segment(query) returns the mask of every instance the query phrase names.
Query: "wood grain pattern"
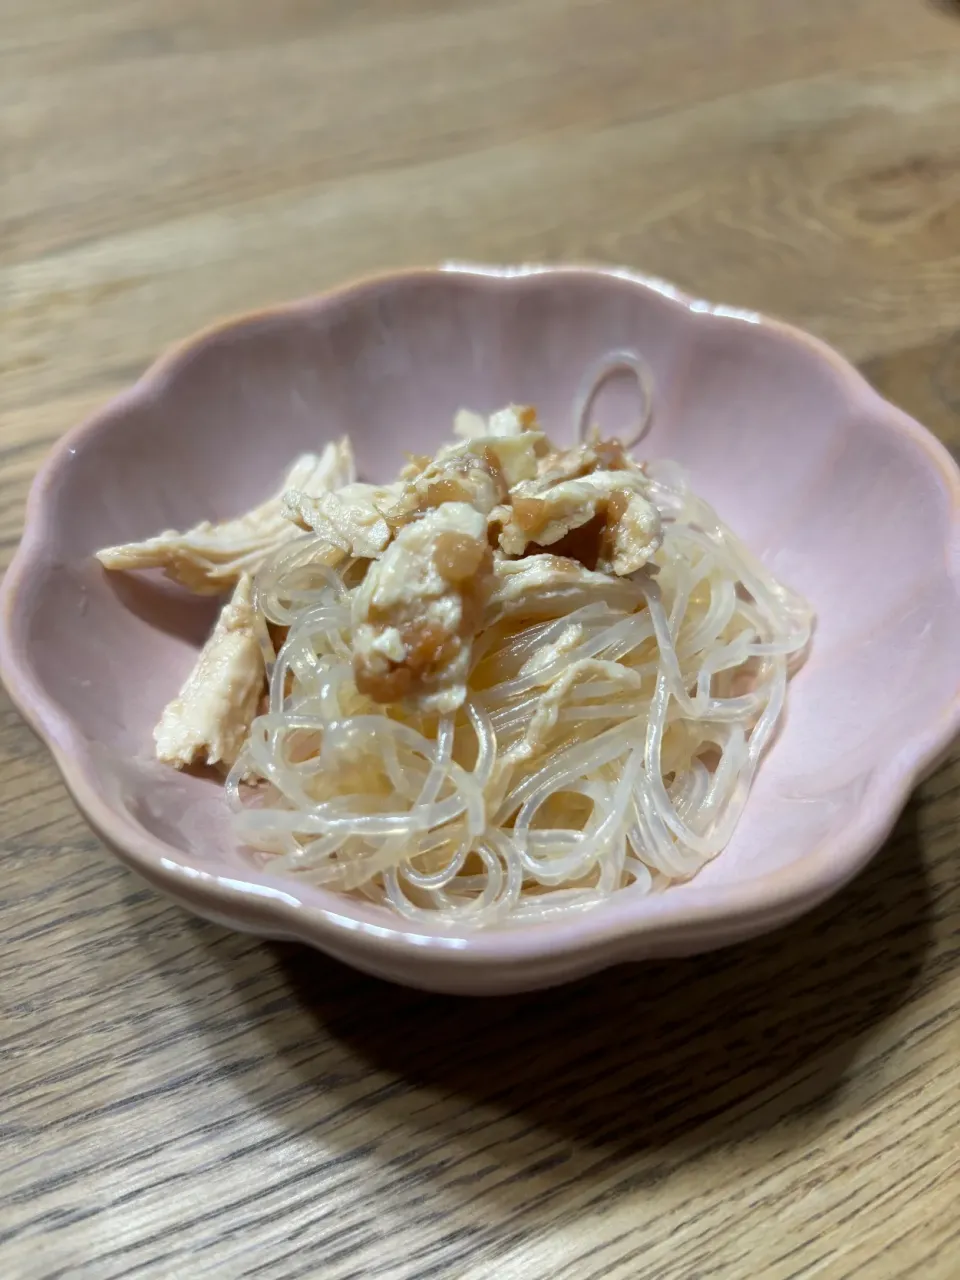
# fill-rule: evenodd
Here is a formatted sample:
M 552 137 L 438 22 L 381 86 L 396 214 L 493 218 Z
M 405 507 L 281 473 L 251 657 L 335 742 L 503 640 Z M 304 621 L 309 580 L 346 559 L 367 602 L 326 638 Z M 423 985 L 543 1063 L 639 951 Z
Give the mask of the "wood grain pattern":
M 960 1265 L 960 872 L 957 861 L 960 755 L 923 787 L 882 855 L 843 896 L 779 936 L 701 959 L 627 969 L 540 997 L 468 1004 L 391 989 L 308 952 L 228 934 L 170 907 L 111 860 L 77 815 L 45 754 L 4 701 L 0 713 L 2 1095 L 0 1161 L 0 1274 L 13 1280 L 203 1277 L 566 1280 L 954 1277 Z M 839 344 L 881 389 L 960 449 L 960 20 L 950 0 L 96 0 L 6 0 L 0 11 L 3 195 L 0 201 L 0 549 L 15 545 L 28 481 L 52 439 L 140 372 L 161 347 L 220 315 L 319 289 L 358 271 L 442 259 L 598 259 L 632 264 L 709 296 L 782 314 Z

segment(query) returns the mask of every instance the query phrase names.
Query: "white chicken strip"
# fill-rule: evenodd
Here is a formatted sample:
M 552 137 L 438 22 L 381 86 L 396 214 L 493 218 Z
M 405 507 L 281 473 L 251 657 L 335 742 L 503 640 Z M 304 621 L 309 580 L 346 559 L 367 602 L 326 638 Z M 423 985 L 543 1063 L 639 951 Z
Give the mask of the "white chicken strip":
M 602 553 L 597 567 L 607 569 L 617 576 L 628 576 L 648 564 L 659 549 L 663 541 L 662 522 L 658 511 L 643 495 L 631 494 L 627 501 L 626 507 L 611 527 L 613 545 L 605 557 Z
M 291 488 L 312 497 L 348 485 L 355 479 L 355 465 L 350 442 L 345 436 L 340 442 L 328 444 L 321 455 L 306 454 L 297 459 L 289 471 L 280 490 L 256 508 L 239 517 L 218 523 L 205 521 L 184 532 L 168 530 L 146 540 L 107 548 L 97 553 L 99 561 L 108 570 L 162 569 L 166 576 L 199 594 L 219 594 L 235 586 L 245 572 L 254 572 L 268 555 L 297 536 L 297 530 L 284 515 L 284 496 Z
M 578 683 L 596 677 L 619 684 L 625 694 L 642 690 L 643 680 L 639 673 L 617 662 L 598 659 L 581 659 L 570 664 L 563 673 L 546 686 L 535 711 L 527 723 L 521 738 L 504 753 L 503 760 L 507 763 L 516 763 L 530 758 L 541 746 L 557 722 L 561 709 Z
M 511 405 L 494 413 L 487 419 L 475 412 L 464 409 L 459 410 L 454 419 L 453 434 L 463 440 L 471 440 L 487 436 L 500 437 L 511 437 L 518 436 L 536 426 L 536 410 L 530 406 Z
M 461 440 L 468 440 L 481 437 L 489 433 L 487 419 L 482 415 L 468 409 L 461 409 L 455 414 L 453 429 L 454 436 Z
M 157 759 L 181 769 L 196 763 L 230 766 L 235 762 L 249 734 L 264 689 L 266 677 L 262 652 L 256 635 L 252 577 L 242 574 L 230 600 L 224 607 L 212 632 L 179 694 L 166 708 L 154 732 Z
M 283 506 L 284 517 L 301 528 L 313 531 L 347 554 L 363 558 L 374 558 L 386 548 L 392 536 L 392 530 L 385 516 L 391 512 L 404 490 L 402 482 L 381 486 L 358 482 L 344 486 L 335 493 L 325 492 L 316 496 L 293 488 L 284 495 Z
M 618 585 L 606 574 L 589 570 L 571 558 L 544 553 L 531 555 L 519 560 L 512 560 L 496 557 L 494 563 L 494 580 L 488 602 L 488 609 L 491 619 L 518 605 L 524 605 L 536 596 L 558 591 L 580 590 L 586 593 L 595 593 L 599 599 L 618 589 Z
M 388 703 L 406 700 L 424 711 L 451 712 L 464 703 L 473 638 L 482 619 L 485 596 L 491 579 L 492 555 L 486 536 L 486 517 L 464 502 L 447 502 L 403 527 L 380 559 L 372 563 L 354 597 L 352 607 L 352 642 L 357 689 L 377 702 Z
M 631 470 L 597 470 L 579 477 L 552 483 L 543 478 L 519 483 L 510 490 L 511 511 L 499 535 L 500 548 L 509 556 L 522 556 L 530 544 L 545 548 L 553 546 L 573 532 L 597 520 L 606 527 L 602 530 L 597 528 L 595 566 L 621 574 L 635 571 L 648 562 L 662 544 L 662 529 L 658 509 L 644 496 L 649 484 L 642 472 Z
M 460 444 L 441 447 L 434 459 L 422 459 L 422 465 L 414 461 L 404 469 L 405 485 L 392 510 L 385 514 L 395 528 L 431 508 L 436 508 L 445 503 L 464 503 L 494 520 L 498 526 L 511 488 L 521 481 L 532 480 L 538 475 L 538 453 L 549 448 L 542 432 L 531 428 L 512 434 L 472 436 Z
M 597 471 L 630 472 L 642 477 L 647 476 L 643 466 L 628 454 L 618 440 L 604 440 L 595 438 L 587 442 L 562 450 L 554 450 L 541 456 L 539 464 L 539 479 L 544 487 L 564 481 L 578 478 Z

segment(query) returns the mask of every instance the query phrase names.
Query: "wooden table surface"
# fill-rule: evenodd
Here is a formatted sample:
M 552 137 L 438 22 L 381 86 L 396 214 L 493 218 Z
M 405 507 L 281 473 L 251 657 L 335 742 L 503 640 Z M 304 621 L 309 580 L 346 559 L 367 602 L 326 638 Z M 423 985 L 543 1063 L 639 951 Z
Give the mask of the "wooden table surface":
M 109 856 L 75 812 L 47 756 L 5 701 L 0 709 L 0 1004 L 0 1273 L 6 1280 L 146 1278 L 561 1280 L 954 1277 L 960 1273 L 960 885 L 960 754 L 925 785 L 872 867 L 834 902 L 777 936 L 713 956 L 613 971 L 572 988 L 520 999 L 468 1003 L 392 989 L 296 947 L 264 944 L 194 920 L 149 891 Z M 0 324 L 0 542 L 10 557 L 29 480 L 50 442 L 141 371 L 159 349 L 220 315 L 310 292 L 369 269 L 453 258 L 485 261 L 591 259 L 634 265 L 711 297 L 780 314 L 834 341 L 890 397 L 960 446 L 960 11 L 947 0 L 173 0 L 5 0 L 0 7 Z

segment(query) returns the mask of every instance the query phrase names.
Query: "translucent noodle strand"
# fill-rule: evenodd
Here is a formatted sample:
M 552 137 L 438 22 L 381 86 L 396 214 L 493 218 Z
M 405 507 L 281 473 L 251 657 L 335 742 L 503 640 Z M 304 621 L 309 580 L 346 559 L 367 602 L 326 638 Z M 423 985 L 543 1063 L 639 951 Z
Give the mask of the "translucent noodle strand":
M 487 613 L 474 647 L 468 702 L 456 713 L 442 718 L 374 704 L 359 693 L 353 680 L 349 606 L 357 562 L 331 567 L 330 545 L 310 535 L 287 547 L 261 571 L 255 588 L 270 679 L 269 700 L 226 784 L 239 838 L 279 871 L 364 897 L 421 924 L 439 928 L 526 925 L 590 907 L 619 891 L 649 895 L 692 876 L 730 841 L 759 762 L 775 735 L 784 705 L 789 672 L 809 643 L 813 618 L 807 605 L 782 586 L 689 488 L 679 467 L 659 462 L 648 467 L 652 495 L 665 525 L 664 543 L 650 572 L 536 590 Z M 642 430 L 649 422 L 648 374 L 615 354 L 605 375 L 627 366 L 638 376 L 645 397 Z

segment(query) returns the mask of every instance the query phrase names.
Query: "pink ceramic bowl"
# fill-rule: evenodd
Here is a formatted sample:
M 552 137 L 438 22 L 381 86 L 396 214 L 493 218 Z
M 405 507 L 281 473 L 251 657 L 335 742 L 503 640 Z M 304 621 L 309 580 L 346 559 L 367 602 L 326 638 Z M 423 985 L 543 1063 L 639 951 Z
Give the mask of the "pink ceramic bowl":
M 468 994 L 513 991 L 558 983 L 617 962 L 718 947 L 776 927 L 825 899 L 858 872 L 882 843 L 916 782 L 950 742 L 960 723 L 960 475 L 948 454 L 923 428 L 879 397 L 846 362 L 820 342 L 783 325 L 687 298 L 668 286 L 613 269 L 464 268 L 398 273 L 217 327 L 165 357 L 134 386 L 63 440 L 34 483 L 23 540 L 2 592 L 2 676 L 15 703 L 51 750 L 78 805 L 104 840 L 147 880 L 202 916 L 264 936 L 300 939 L 367 971 L 407 984 Z M 292 456 L 349 429 L 368 478 L 391 477 L 405 450 L 430 451 L 446 436 L 459 406 L 488 412 L 509 401 L 534 402 L 554 435 L 569 438 L 570 407 L 583 369 L 623 345 L 641 350 L 654 374 L 656 417 L 643 451 L 685 463 L 698 489 L 780 577 L 809 598 L 819 617 L 811 658 L 792 685 L 785 728 L 764 763 L 730 847 L 691 882 L 645 899 L 625 891 L 594 911 L 534 927 L 455 936 L 408 924 L 383 910 L 260 872 L 231 838 L 218 783 L 175 773 L 151 760 L 151 726 L 183 678 L 211 619 L 210 609 L 166 584 L 106 575 L 92 558 L 96 549 L 209 518 L 229 517 L 261 498 Z M 627 389 L 612 384 L 596 410 L 611 428 L 628 417 Z

